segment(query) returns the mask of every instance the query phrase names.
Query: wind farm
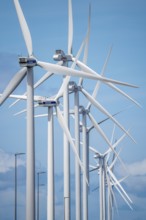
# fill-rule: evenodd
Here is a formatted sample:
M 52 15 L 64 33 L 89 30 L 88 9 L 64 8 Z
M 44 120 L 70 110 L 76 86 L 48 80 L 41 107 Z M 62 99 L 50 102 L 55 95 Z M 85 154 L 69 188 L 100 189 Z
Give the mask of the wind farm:
M 135 181 L 140 174 L 143 178 L 141 184 L 145 182 L 144 165 L 132 170 L 132 155 L 135 155 L 135 161 L 139 161 L 137 152 L 141 152 L 140 145 L 143 138 L 143 131 L 140 127 L 140 121 L 144 123 L 142 116 L 145 106 L 140 85 L 145 79 L 141 82 L 136 74 L 132 76 L 129 66 L 130 61 L 125 60 L 127 70 L 123 68 L 124 60 L 121 66 L 116 57 L 115 66 L 116 74 L 113 67 L 110 71 L 110 62 L 114 63 L 112 56 L 117 43 L 114 37 L 108 48 L 103 45 L 105 58 L 101 52 L 102 38 L 99 38 L 101 42 L 96 42 L 94 36 L 97 18 L 101 16 L 100 10 L 95 7 L 95 2 L 88 2 L 85 7 L 79 9 L 74 1 L 70 0 L 63 1 L 63 11 L 58 9 L 58 14 L 53 11 L 49 14 L 44 5 L 49 5 L 46 1 L 35 12 L 35 7 L 28 7 L 28 3 L 21 0 L 13 0 L 10 4 L 15 21 L 13 25 L 19 40 L 16 52 L 14 48 L 12 54 L 20 53 L 16 59 L 6 63 L 9 75 L 7 82 L 0 84 L 1 136 L 1 141 L 3 146 L 11 145 L 11 149 L 2 147 L 1 155 L 14 155 L 25 154 L 25 158 L 19 158 L 18 162 L 7 166 L 5 161 L 6 157 L 2 156 L 2 164 L 0 170 L 2 186 L 0 190 L 5 199 L 1 201 L 0 212 L 5 220 L 9 220 L 14 215 L 15 220 L 19 219 L 34 220 L 39 219 L 46 220 L 56 220 L 60 219 L 69 220 L 89 220 L 93 219 L 110 220 L 128 218 L 133 220 L 137 213 L 137 219 L 144 219 L 145 213 L 139 212 L 136 193 L 131 191 L 133 184 L 129 179 L 133 177 L 133 173 L 137 171 Z M 12 173 L 9 177 L 11 184 L 11 196 L 4 196 L 6 192 L 3 180 L 3 174 Z M 39 191 L 40 181 L 37 183 L 37 173 L 42 173 L 43 186 Z M 11 201 L 8 214 L 4 213 L 1 207 L 6 207 L 7 199 Z M 11 178 L 13 171 L 13 166 L 20 168 L 21 172 L 17 172 L 17 178 Z M 39 11 L 45 22 L 41 24 L 34 21 L 37 13 L 39 19 Z M 11 45 L 17 44 L 16 40 L 8 34 Z M 100 44 L 99 50 L 96 55 L 94 48 L 96 44 Z M 65 22 L 61 24 L 60 12 L 65 18 Z M 76 31 L 76 26 L 80 25 L 84 29 Z M 19 187 L 12 188 L 15 180 Z M 50 29 L 49 35 L 47 41 L 45 36 Z M 13 61 L 17 67 L 13 72 Z M 44 33 L 40 32 L 42 28 L 46 29 Z M 45 57 L 47 49 L 50 55 Z M 18 197 L 13 200 L 13 193 Z M 145 159 L 141 159 L 141 163 L 145 163 Z M 133 163 L 134 168 L 139 163 Z M 80 15 L 80 22 L 76 19 Z M 55 52 L 51 53 L 51 46 Z M 53 36 L 54 44 L 51 43 Z M 45 50 L 40 47 L 44 45 Z M 51 21 L 55 26 L 51 26 Z M 90 44 L 94 46 L 90 49 Z M 111 45 L 115 42 L 115 46 Z

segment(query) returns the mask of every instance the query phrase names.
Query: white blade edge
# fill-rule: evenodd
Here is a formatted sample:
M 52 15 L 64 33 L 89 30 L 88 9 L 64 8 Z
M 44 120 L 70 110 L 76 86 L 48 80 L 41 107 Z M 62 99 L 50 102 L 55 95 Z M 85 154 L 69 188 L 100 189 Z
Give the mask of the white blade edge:
M 113 143 L 114 136 L 115 130 L 115 124 L 114 124 L 112 132 L 111 138 L 110 142 L 112 146 Z M 108 150 L 110 150 L 107 155 L 106 159 L 106 163 L 108 161 L 110 157 L 111 149 Z M 106 155 L 106 152 L 103 154 Z
M 116 156 L 110 165 L 109 168 L 110 169 L 112 170 L 114 165 L 115 165 L 116 161 L 117 161 L 117 157 Z M 118 153 L 118 157 L 120 155 L 121 149 L 120 150 Z
M 81 92 L 82 90 L 82 92 L 92 104 L 96 107 L 103 113 L 109 117 L 120 129 L 124 131 L 124 133 L 126 133 L 131 139 L 134 143 L 136 143 L 132 136 L 128 133 L 120 123 L 114 118 L 112 116 L 101 104 L 90 95 L 87 91 L 82 88 Z
M 97 167 L 90 164 L 89 167 L 93 169 L 99 169 Z
M 117 181 L 119 181 L 120 184 L 122 182 L 130 176 L 128 175 L 124 177 Z
M 86 175 L 85 170 L 82 163 L 80 159 L 74 143 L 71 136 L 70 132 L 67 126 L 64 121 L 64 119 L 62 115 L 58 106 L 56 106 L 56 112 L 59 123 L 63 130 L 66 135 L 66 136 L 68 139 L 68 140 L 72 147 L 73 151 L 74 152 L 80 166 L 86 178 L 86 182 L 88 183 L 88 181 Z
M 98 124 L 94 118 L 91 114 L 92 113 L 88 113 L 88 116 L 93 125 L 103 138 L 106 142 L 108 145 L 108 146 L 112 147 L 108 139 L 103 131 Z
M 110 57 L 112 49 L 112 47 L 111 47 L 108 53 L 108 55 L 105 61 L 101 74 L 102 78 L 105 74 L 105 71 Z M 98 94 L 101 84 L 101 81 L 98 81 L 96 84 L 96 85 L 92 94 L 92 97 L 96 98 Z M 91 107 L 91 103 L 89 102 L 86 108 L 89 109 Z
M 85 63 L 87 63 L 88 53 L 89 42 L 90 34 L 90 30 L 91 16 L 91 2 L 89 5 L 89 9 L 88 24 L 88 28 L 86 38 L 86 42 L 84 50 L 83 63 L 87 64 Z
M 41 114 L 33 116 L 36 118 L 43 117 L 48 117 L 48 114 Z
M 11 98 L 22 100 L 27 100 L 27 95 L 18 95 L 12 94 L 8 97 Z M 43 101 L 45 101 L 47 98 L 48 97 L 42 96 L 34 95 L 34 102 Z M 1 97 L 3 95 L 1 94 L 0 94 Z
M 105 171 L 106 175 L 106 176 L 108 187 L 108 189 L 110 193 L 110 199 L 111 197 L 110 202 L 112 208 L 113 206 L 113 201 L 114 203 L 116 208 L 117 214 L 118 212 L 118 208 L 117 203 L 113 190 L 112 183 L 111 183 L 109 175 L 107 173 L 107 169 L 106 172 Z
M 89 149 L 96 154 L 99 154 L 99 152 L 94 148 L 90 146 L 89 145 Z
M 15 95 L 11 94 L 10 96 L 9 94 L 9 98 L 11 98 L 14 99 L 12 98 L 17 99 L 26 100 L 27 98 L 27 96 L 23 95 Z M 0 94 L 0 96 L 1 98 L 2 94 Z
M 14 116 L 17 116 L 26 112 L 27 112 L 27 109 L 24 109 L 14 114 Z M 36 104 L 35 103 L 34 108 L 39 107 L 39 106 L 40 105 Z
M 123 91 L 111 83 L 106 83 L 108 86 L 112 88 L 119 93 L 131 101 L 139 107 L 142 108 L 142 106 L 134 99 L 128 95 Z
M 117 179 L 110 169 L 107 167 L 109 173 L 112 178 L 116 184 L 117 185 L 113 184 L 115 185 L 113 186 L 118 186 L 123 193 L 129 201 L 130 203 L 134 203 L 132 201 L 126 192 Z
M 72 50 L 73 36 L 73 22 L 72 7 L 72 1 L 70 0 L 68 0 L 68 54 L 72 54 Z
M 87 33 L 85 39 L 85 45 L 84 49 L 83 62 L 84 63 L 86 64 L 87 63 L 88 53 L 89 42 L 90 34 L 90 27 L 91 13 L 91 4 L 89 4 L 89 11 L 88 22 L 88 26 Z M 80 87 L 83 83 L 83 78 L 80 78 L 79 83 Z
M 127 135 L 125 132 L 113 145 L 114 150 L 117 146 L 118 146 L 121 141 L 122 143 L 122 141 Z M 111 149 L 109 149 L 103 154 L 106 155 L 110 152 L 111 152 Z M 127 131 L 128 132 L 130 129 L 127 130 Z
M 111 141 L 110 139 L 111 144 L 113 144 L 113 142 L 115 131 L 115 124 L 114 124 L 111 137 Z
M 19 98 L 17 99 L 12 103 L 9 105 L 9 109 L 10 108 L 17 104 L 21 99 Z M 27 95 L 27 92 L 26 92 L 22 95 L 25 96 Z
M 112 185 L 111 185 L 106 169 L 105 171 L 105 175 L 107 183 L 108 191 L 109 195 L 108 195 L 110 199 L 110 205 L 112 208 L 113 204 L 113 198 L 112 200 L 113 194 Z
M 105 74 L 105 73 L 109 59 L 112 51 L 112 45 L 110 48 L 107 56 L 104 64 L 101 72 L 101 76 L 104 76 Z
M 132 106 L 130 106 L 125 108 L 124 109 L 113 114 L 112 113 L 112 117 L 113 117 L 123 112 L 128 109 L 130 109 L 128 108 Z M 106 118 L 101 121 L 97 123 L 99 124 L 99 125 L 110 119 L 109 117 Z
M 97 76 L 100 78 L 98 79 L 104 82 L 110 82 L 114 84 L 117 84 L 131 87 L 136 88 L 138 88 L 138 86 L 124 82 L 119 81 L 112 79 L 103 77 L 99 74 L 90 68 L 86 65 L 80 61 L 78 59 L 77 63 L 78 67 L 80 67 L 82 71 L 92 74 L 95 76 Z
M 43 76 L 43 77 L 34 84 L 34 89 L 38 87 L 40 85 L 50 77 L 54 74 L 50 72 L 48 72 L 44 75 Z
M 23 68 L 19 71 L 16 73 L 7 86 L 2 95 L 0 99 L 0 106 L 9 96 L 16 88 L 20 83 L 26 75 L 27 71 L 27 68 L 25 67 Z
M 123 199 L 132 211 L 133 209 L 131 205 L 128 200 L 127 200 L 123 194 L 117 186 L 118 185 L 116 185 L 113 183 L 114 186 L 117 190 Z
M 35 89 L 39 86 L 50 77 L 55 73 L 52 73 L 49 71 L 41 77 L 41 79 L 34 84 L 34 89 Z M 59 65 L 61 66 L 63 63 L 63 61 L 60 61 L 56 64 Z
M 33 52 L 32 45 L 32 41 L 29 29 L 27 24 L 23 13 L 20 5 L 18 0 L 14 0 L 14 3 L 16 10 L 20 25 L 23 35 L 25 41 L 29 56 L 32 56 Z
M 17 116 L 26 112 L 27 112 L 27 109 L 24 109 L 14 114 L 14 116 Z

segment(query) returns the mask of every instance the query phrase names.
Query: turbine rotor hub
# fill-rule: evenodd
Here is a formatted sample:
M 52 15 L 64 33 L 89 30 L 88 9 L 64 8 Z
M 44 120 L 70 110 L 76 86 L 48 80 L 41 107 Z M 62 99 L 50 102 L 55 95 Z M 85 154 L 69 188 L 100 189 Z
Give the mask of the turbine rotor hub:
M 67 62 L 68 61 L 72 61 L 72 55 L 66 55 L 63 50 L 59 49 L 55 51 L 55 55 L 53 57 L 54 60 L 57 61 L 62 61 Z

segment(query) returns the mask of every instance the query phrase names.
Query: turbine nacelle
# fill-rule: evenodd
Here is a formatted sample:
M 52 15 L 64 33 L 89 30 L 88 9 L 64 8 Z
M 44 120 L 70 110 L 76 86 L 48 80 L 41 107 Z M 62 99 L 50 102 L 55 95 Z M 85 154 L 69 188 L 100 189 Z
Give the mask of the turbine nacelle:
M 33 67 L 37 65 L 37 60 L 33 57 L 19 57 L 19 63 L 21 67 Z
M 44 107 L 56 107 L 54 106 L 58 105 L 58 101 L 54 100 L 40 100 L 39 102 L 38 100 L 38 105 Z
M 68 87 L 69 91 L 73 92 L 80 91 L 81 90 L 81 86 L 79 86 L 75 83 L 77 82 L 71 81 L 70 80 Z
M 88 114 L 89 112 L 89 110 L 84 108 L 84 106 L 79 106 L 79 113 L 82 114 Z
M 57 61 L 64 61 L 64 62 L 68 61 L 72 61 L 72 55 L 65 55 L 64 51 L 60 49 L 59 49 L 55 51 L 55 55 L 53 57 L 54 60 Z

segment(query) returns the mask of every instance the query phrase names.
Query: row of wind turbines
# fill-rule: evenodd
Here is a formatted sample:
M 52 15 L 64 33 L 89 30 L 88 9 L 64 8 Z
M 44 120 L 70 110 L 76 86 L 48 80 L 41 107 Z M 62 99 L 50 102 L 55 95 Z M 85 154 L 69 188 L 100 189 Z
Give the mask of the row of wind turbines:
M 58 135 L 54 131 L 54 117 L 57 118 L 64 135 L 63 147 L 64 151 L 64 219 L 71 220 L 70 166 L 70 147 L 72 148 L 75 158 L 75 193 L 76 220 L 88 220 L 88 188 L 90 184 L 89 175 L 91 171 L 98 171 L 99 177 L 100 211 L 100 220 L 112 220 L 112 213 L 114 198 L 113 187 L 117 190 L 128 206 L 132 209 L 132 201 L 124 189 L 121 183 L 124 179 L 118 180 L 115 175 L 113 169 L 117 159 L 124 165 L 116 150 L 119 143 L 127 136 L 134 142 L 135 141 L 128 131 L 115 119 L 115 115 L 121 113 L 118 112 L 113 115 L 108 112 L 97 99 L 98 92 L 102 82 L 135 104 L 140 107 L 139 103 L 119 88 L 118 85 L 137 88 L 137 86 L 105 77 L 105 71 L 110 56 L 111 50 L 110 50 L 102 70 L 101 74 L 99 74 L 87 65 L 88 49 L 90 30 L 91 6 L 89 7 L 88 30 L 76 56 L 72 55 L 73 39 L 73 26 L 72 1 L 68 0 L 68 50 L 66 55 L 63 50 L 57 50 L 53 57 L 57 64 L 43 62 L 38 60 L 34 57 L 32 41 L 31 35 L 20 4 L 18 0 L 14 0 L 14 4 L 22 32 L 28 53 L 28 56 L 23 57 L 19 57 L 19 62 L 21 69 L 14 76 L 5 89 L 0 98 L 0 106 L 9 98 L 14 98 L 17 100 L 11 105 L 15 105 L 19 100 L 26 100 L 28 108 L 20 113 L 26 111 L 27 115 L 27 136 L 26 159 L 26 220 L 35 220 L 35 146 L 34 139 L 35 135 L 34 130 L 35 125 L 34 120 L 34 107 L 45 107 L 49 110 L 46 115 L 39 115 L 35 117 L 47 116 L 48 122 L 48 142 L 47 165 L 47 220 L 54 220 L 55 218 L 54 161 L 54 138 Z M 63 78 L 62 84 L 57 93 L 53 97 L 35 96 L 33 91 L 47 80 L 51 80 L 54 74 L 61 74 Z M 106 120 L 110 120 L 123 131 L 123 135 L 113 144 L 113 134 L 110 141 L 100 125 L 106 121 Z M 90 130 L 95 129 L 101 136 L 109 148 L 104 154 L 100 153 L 96 148 L 90 145 Z M 26 76 L 27 80 L 27 92 L 22 95 L 13 95 L 14 91 Z M 47 71 L 39 81 L 34 84 L 34 68 L 40 67 Z M 92 94 L 89 93 L 84 86 L 84 81 L 87 79 L 93 80 L 97 82 Z M 102 121 L 98 122 L 92 113 L 92 105 L 107 117 Z M 89 156 L 90 153 L 94 153 L 94 157 L 97 161 L 94 166 L 89 163 Z M 81 105 L 81 93 L 89 101 L 87 106 Z M 74 129 L 75 137 L 72 136 L 70 126 L 71 128 L 70 119 L 72 117 L 74 121 Z M 74 109 L 70 108 L 70 95 L 74 93 Z M 78 60 L 84 48 L 84 52 L 83 61 Z M 78 79 L 78 83 L 72 80 L 72 75 Z M 83 197 L 81 199 L 81 189 Z M 83 185 L 81 186 L 81 177 Z M 114 159 L 110 160 L 111 156 Z M 90 121 L 90 127 L 88 124 Z M 80 155 L 82 151 L 82 156 Z

